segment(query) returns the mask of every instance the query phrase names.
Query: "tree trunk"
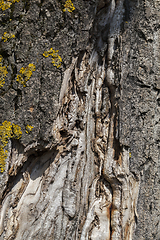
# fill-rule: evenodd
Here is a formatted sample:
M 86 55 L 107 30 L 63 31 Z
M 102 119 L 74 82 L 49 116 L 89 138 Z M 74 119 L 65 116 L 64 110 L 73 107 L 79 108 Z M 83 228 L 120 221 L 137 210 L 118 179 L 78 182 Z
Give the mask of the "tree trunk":
M 1 201 L 0 228 L 0 240 L 39 240 L 63 240 L 143 240 L 160 239 L 158 203 L 159 199 L 158 176 L 160 140 L 160 81 L 159 77 L 160 63 L 160 39 L 159 16 L 160 6 L 158 0 L 129 0 L 93 0 L 89 1 L 83 0 L 72 1 L 54 0 L 9 0 L 0 2 L 0 33 L 1 37 L 0 48 L 0 148 L 0 197 Z

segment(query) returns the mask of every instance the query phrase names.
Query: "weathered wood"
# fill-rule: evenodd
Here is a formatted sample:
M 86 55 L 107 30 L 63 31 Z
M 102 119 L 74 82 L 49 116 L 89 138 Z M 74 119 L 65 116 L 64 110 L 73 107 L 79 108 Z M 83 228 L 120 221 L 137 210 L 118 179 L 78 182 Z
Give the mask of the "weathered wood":
M 0 54 L 9 66 L 5 84 L 1 89 L 2 114 L 1 121 L 3 126 L 5 119 L 12 130 L 10 137 L 6 137 L 7 145 L 3 144 L 4 131 L 4 127 L 0 130 L 1 146 L 8 151 L 5 159 L 4 170 L 0 176 L 1 201 L 0 226 L 0 239 L 9 240 L 31 239 L 78 240 L 136 240 L 159 239 L 158 223 L 158 178 L 160 98 L 159 69 L 160 64 L 159 51 L 160 42 L 158 2 L 144 1 L 111 0 L 105 1 L 77 1 L 70 5 L 64 1 L 49 0 L 41 1 L 15 1 L 8 9 L 4 10 L 6 15 L 6 24 L 1 10 L 1 33 L 15 26 L 15 38 L 8 40 L 0 45 Z M 18 71 L 25 65 L 24 71 L 29 71 L 29 63 L 35 64 L 35 70 L 27 81 L 22 83 L 16 81 Z M 13 127 L 14 122 L 22 131 L 22 136 L 15 133 Z M 22 70 L 18 76 L 24 78 L 25 74 L 21 75 Z

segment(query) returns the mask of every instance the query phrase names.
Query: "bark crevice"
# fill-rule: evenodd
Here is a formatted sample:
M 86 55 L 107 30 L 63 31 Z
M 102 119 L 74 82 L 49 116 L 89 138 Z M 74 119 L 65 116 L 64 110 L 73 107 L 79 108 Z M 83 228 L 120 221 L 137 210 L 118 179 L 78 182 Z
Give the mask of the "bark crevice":
M 140 182 L 140 176 L 130 168 L 131 153 L 129 143 L 120 139 L 122 124 L 120 119 L 122 112 L 121 108 L 124 92 L 123 94 L 122 78 L 125 82 L 124 64 L 126 60 L 122 51 L 124 21 L 130 20 L 130 8 L 127 0 L 99 1 L 95 18 L 90 34 L 86 49 L 81 50 L 78 56 L 74 56 L 64 72 L 58 101 L 59 107 L 51 133 L 53 142 L 45 146 L 43 151 L 39 151 L 38 142 L 23 149 L 17 144 L 17 148 L 12 147 L 8 169 L 10 178 L 6 180 L 7 184 L 3 194 L 0 224 L 0 240 L 22 239 L 89 240 L 131 240 L 137 223 L 137 204 Z M 142 88 L 150 87 L 138 79 L 137 83 Z M 16 96 L 15 100 L 15 111 L 18 105 Z M 140 38 L 145 41 L 144 35 L 140 33 Z M 131 80 L 136 80 L 127 73 Z M 45 114 L 45 109 L 41 109 L 41 111 Z M 149 110 L 140 114 L 147 114 Z M 14 186 L 8 186 L 12 182 Z

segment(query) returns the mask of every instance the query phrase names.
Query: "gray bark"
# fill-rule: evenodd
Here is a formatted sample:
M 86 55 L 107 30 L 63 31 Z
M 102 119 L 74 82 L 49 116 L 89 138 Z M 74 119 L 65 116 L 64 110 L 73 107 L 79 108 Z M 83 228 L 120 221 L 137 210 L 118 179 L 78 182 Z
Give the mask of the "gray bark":
M 0 34 L 1 38 L 0 47 L 0 53 L 2 57 L 0 73 L 5 82 L 0 89 L 0 119 L 1 123 L 0 132 L 0 199 L 1 203 L 0 212 L 0 240 L 22 239 L 87 240 L 156 240 L 160 240 L 159 217 L 159 183 L 160 115 L 160 81 L 159 77 L 160 63 L 159 51 L 160 47 L 160 39 L 159 16 L 160 6 L 158 0 L 130 1 L 126 0 L 72 1 L 75 9 L 71 8 L 67 9 L 65 1 L 49 0 L 20 1 L 12 3 L 6 10 L 2 9 L 3 1 L 0 6 Z M 26 74 L 21 75 L 22 68 L 26 68 L 30 64 L 35 64 L 35 69 L 24 84 L 17 80 L 18 73 L 25 80 Z M 58 55 L 62 58 L 61 67 L 53 66 L 54 60 L 59 61 L 57 56 L 44 57 L 44 51 L 59 50 Z M 14 129 L 15 124 L 21 128 L 22 133 L 19 137 Z M 5 66 L 8 72 L 6 76 L 1 74 Z M 4 41 L 5 32 L 9 33 L 8 38 Z M 3 126 L 5 121 L 11 128 Z M 6 157 L 2 154 L 6 151 Z

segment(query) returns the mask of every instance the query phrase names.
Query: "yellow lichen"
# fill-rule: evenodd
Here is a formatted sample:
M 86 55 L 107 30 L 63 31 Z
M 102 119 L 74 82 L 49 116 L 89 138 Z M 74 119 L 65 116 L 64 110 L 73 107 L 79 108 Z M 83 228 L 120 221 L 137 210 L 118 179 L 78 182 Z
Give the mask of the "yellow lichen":
M 0 127 L 0 141 L 3 147 L 4 145 L 4 148 L 7 144 L 9 139 L 11 138 L 12 134 L 12 126 L 11 122 L 5 121 L 4 121 Z
M 6 165 L 5 160 L 7 157 L 8 151 L 3 149 L 3 148 L 0 144 L 0 172 L 3 173 L 5 169 L 5 163 Z
M 11 7 L 12 4 L 16 2 L 19 2 L 21 0 L 7 0 L 3 1 L 5 0 L 0 0 L 0 7 L 3 11 Z
M 51 47 L 49 51 L 45 51 L 43 54 L 44 57 L 49 57 L 50 56 L 57 57 L 58 55 L 59 50 L 56 50 L 56 51 L 52 48 Z
M 5 78 L 8 72 L 6 67 L 4 65 L 3 67 L 2 60 L 3 62 L 3 58 L 0 54 L 0 88 L 3 87 L 4 83 L 5 85 Z
M 131 158 L 131 152 L 129 152 L 129 158 Z
M 71 0 L 67 0 L 64 5 L 64 7 L 63 11 L 66 12 L 64 11 L 72 12 L 76 9 L 75 8 Z
M 21 138 L 22 134 L 21 127 L 19 125 L 15 125 L 13 122 L 12 126 L 13 136 L 13 138 L 17 139 Z
M 4 121 L 0 127 L 0 170 L 1 168 L 0 172 L 2 173 L 4 171 L 5 167 L 5 160 L 7 157 L 7 155 L 8 151 L 4 149 L 6 146 L 8 142 L 9 138 L 11 138 L 12 132 L 12 127 L 11 122 L 5 121 Z
M 28 125 L 26 127 L 26 133 L 30 133 L 32 131 L 33 127 L 34 126 Z
M 53 65 L 57 67 L 58 69 L 61 65 L 62 59 L 59 55 L 55 58 L 52 58 L 52 61 Z
M 20 70 L 18 76 L 17 74 L 17 79 L 16 79 L 19 83 L 23 85 L 23 87 L 26 87 L 26 83 L 30 78 L 32 76 L 32 72 L 36 70 L 34 69 L 36 69 L 34 64 L 30 64 L 25 68 L 22 67 Z
M 2 37 L 2 41 L 3 39 L 5 43 L 8 39 L 15 38 L 15 35 L 11 33 L 4 32 L 3 36 Z
M 5 169 L 5 159 L 7 158 L 8 152 L 5 148 L 7 145 L 10 138 L 14 138 L 17 139 L 21 138 L 22 134 L 22 132 L 20 126 L 13 123 L 12 125 L 11 122 L 7 121 L 4 121 L 0 127 L 0 172 L 3 173 Z
M 47 57 L 52 56 L 52 61 L 53 65 L 57 67 L 58 69 L 61 65 L 62 59 L 59 55 L 59 53 L 58 55 L 59 50 L 55 50 L 52 48 L 51 47 L 49 51 L 45 51 L 43 54 L 43 56 L 47 58 Z

